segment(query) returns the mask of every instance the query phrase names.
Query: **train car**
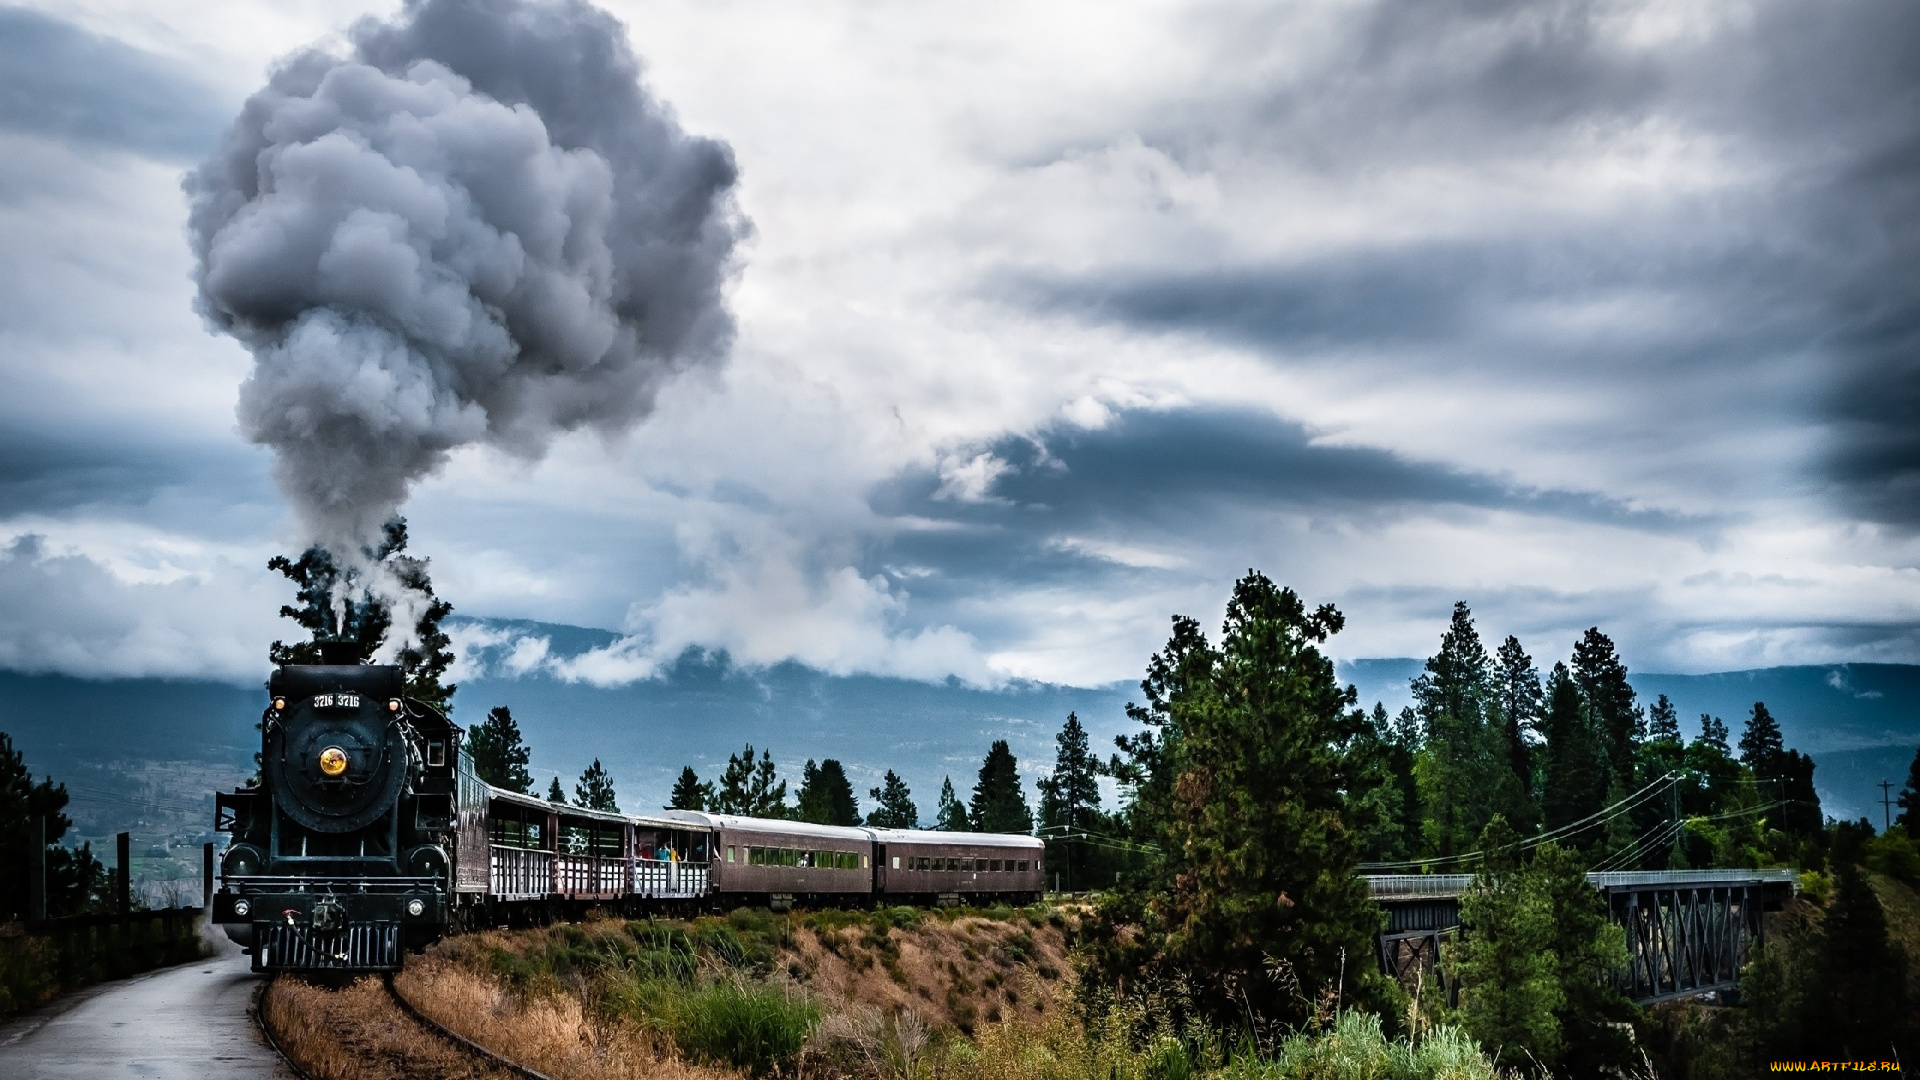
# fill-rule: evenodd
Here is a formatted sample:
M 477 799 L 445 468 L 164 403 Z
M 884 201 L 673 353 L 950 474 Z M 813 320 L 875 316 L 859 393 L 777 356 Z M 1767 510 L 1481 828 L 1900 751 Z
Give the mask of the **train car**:
M 1009 834 L 863 828 L 872 841 L 875 869 L 873 877 L 876 896 L 895 902 L 952 905 L 966 901 L 1027 903 L 1039 900 L 1044 887 L 1043 842 L 1032 836 Z
M 234 837 L 222 858 L 222 888 L 215 894 L 212 919 L 252 952 L 254 970 L 397 971 L 406 950 L 421 948 L 444 934 L 450 910 L 450 847 L 456 829 L 458 730 L 439 710 L 405 697 L 402 669 L 386 665 L 323 664 L 279 666 L 269 680 L 270 703 L 262 717 L 261 772 L 258 785 L 216 794 L 216 827 Z
M 1044 879 L 1042 842 L 1029 836 L 840 827 L 674 809 L 648 815 L 600 812 L 499 789 L 479 779 L 459 728 L 437 709 L 406 697 L 401 668 L 343 662 L 279 667 L 269 679 L 271 702 L 263 717 L 259 784 L 216 794 L 216 828 L 231 833 L 212 919 L 251 953 L 256 971 L 387 972 L 450 930 L 566 918 L 596 907 L 632 913 L 731 906 L 866 905 L 878 898 L 900 903 L 1025 902 L 1039 897 Z M 322 642 L 323 660 L 349 651 Z
M 667 810 L 661 814 L 666 819 L 708 829 L 710 836 L 709 895 L 713 900 L 749 904 L 765 904 L 775 910 L 786 910 L 798 903 L 816 904 L 864 900 L 872 894 L 872 842 L 866 830 L 793 821 L 761 819 L 695 811 Z

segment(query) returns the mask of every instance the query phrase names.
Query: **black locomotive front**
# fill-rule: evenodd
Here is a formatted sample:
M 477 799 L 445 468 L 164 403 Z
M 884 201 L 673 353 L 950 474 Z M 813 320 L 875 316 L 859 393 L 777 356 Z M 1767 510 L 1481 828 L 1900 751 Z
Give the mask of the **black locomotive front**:
M 268 682 L 272 702 L 263 717 L 260 785 L 217 794 L 216 827 L 234 836 L 222 859 L 222 888 L 216 893 L 213 919 L 251 951 L 255 970 L 394 971 L 406 954 L 442 937 L 448 920 L 448 850 L 454 825 L 458 730 L 437 710 L 405 698 L 402 669 L 383 665 L 324 664 L 280 666 Z

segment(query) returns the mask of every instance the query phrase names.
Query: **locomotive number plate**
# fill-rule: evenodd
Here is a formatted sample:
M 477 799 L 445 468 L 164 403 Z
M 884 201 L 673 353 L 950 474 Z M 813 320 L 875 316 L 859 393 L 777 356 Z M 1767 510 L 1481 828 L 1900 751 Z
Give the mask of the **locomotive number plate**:
M 315 708 L 358 708 L 360 704 L 359 694 L 349 693 L 318 694 L 311 700 Z

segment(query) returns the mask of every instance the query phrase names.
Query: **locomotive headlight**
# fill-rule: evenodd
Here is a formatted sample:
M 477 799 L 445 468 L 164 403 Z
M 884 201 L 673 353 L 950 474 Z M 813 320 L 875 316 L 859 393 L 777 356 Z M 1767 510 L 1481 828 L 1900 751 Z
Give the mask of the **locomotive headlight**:
M 389 711 L 393 713 L 397 713 L 401 711 L 402 701 L 398 698 L 389 699 L 388 706 Z
M 416 899 L 411 899 L 406 906 L 406 910 L 409 916 L 417 917 L 423 915 L 425 911 L 425 906 L 422 900 Z
M 318 761 L 321 772 L 328 777 L 338 777 L 344 773 L 347 767 L 348 761 L 346 753 L 340 748 L 336 746 L 329 746 L 320 753 Z
M 233 907 L 233 911 L 235 915 L 243 918 L 249 915 L 251 911 L 251 906 L 250 901 L 243 899 L 235 900 Z
M 272 707 L 275 712 L 284 712 L 286 708 L 286 701 L 284 697 L 275 697 L 272 702 Z

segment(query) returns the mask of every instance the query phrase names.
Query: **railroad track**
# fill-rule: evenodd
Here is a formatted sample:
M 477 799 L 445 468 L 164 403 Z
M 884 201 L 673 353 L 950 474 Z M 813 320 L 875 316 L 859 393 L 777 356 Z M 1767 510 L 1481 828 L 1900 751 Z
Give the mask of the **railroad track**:
M 492 1073 L 522 1080 L 550 1080 L 544 1074 L 514 1062 L 450 1030 L 419 1011 L 401 994 L 389 975 L 380 981 L 385 997 L 407 1022 L 425 1032 L 428 1037 L 454 1049 L 459 1054 L 469 1057 Z M 250 1010 L 266 1041 L 298 1080 L 320 1080 L 287 1051 L 284 1039 L 275 1031 L 267 1013 L 266 1000 L 278 978 L 274 976 L 264 981 L 256 992 Z M 422 1075 L 438 1075 L 437 1071 L 423 1064 Z
M 522 1080 L 550 1080 L 544 1074 L 521 1065 L 461 1036 L 433 1020 L 415 1008 L 396 987 L 392 975 L 383 978 L 383 984 L 388 994 L 406 1015 L 435 1034 L 457 1045 L 470 1054 L 509 1072 Z

